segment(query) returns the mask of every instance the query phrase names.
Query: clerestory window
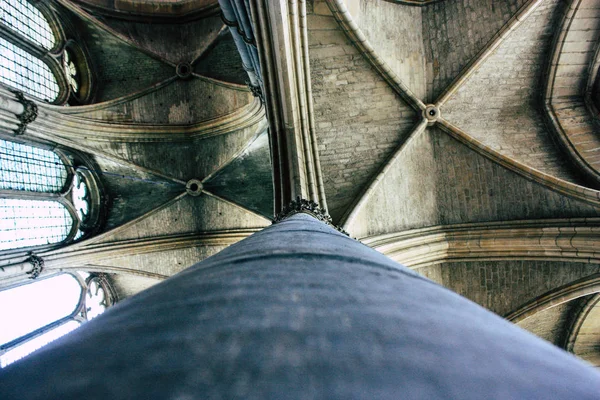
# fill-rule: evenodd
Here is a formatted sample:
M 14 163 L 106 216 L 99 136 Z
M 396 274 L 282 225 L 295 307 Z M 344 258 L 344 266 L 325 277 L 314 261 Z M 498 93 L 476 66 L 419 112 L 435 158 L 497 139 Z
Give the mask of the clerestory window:
M 0 367 L 5 367 L 77 328 L 83 323 L 103 313 L 105 309 L 114 303 L 115 297 L 107 277 L 102 274 L 91 274 L 84 272 L 60 273 L 1 291 L 0 292 L 0 305 L 11 305 L 0 307 L 0 320 L 3 327 L 0 331 Z
M 89 98 L 91 82 L 84 50 L 78 43 L 74 32 L 70 32 L 59 24 L 57 16 L 50 3 L 42 2 L 33 3 L 27 0 L 0 0 L 0 83 L 43 101 L 55 104 L 82 104 Z
M 96 181 L 89 168 L 82 164 L 74 157 L 62 151 L 46 149 L 25 144 L 0 139 L 0 251 L 13 249 L 32 248 L 63 244 L 83 237 L 97 225 L 100 194 Z

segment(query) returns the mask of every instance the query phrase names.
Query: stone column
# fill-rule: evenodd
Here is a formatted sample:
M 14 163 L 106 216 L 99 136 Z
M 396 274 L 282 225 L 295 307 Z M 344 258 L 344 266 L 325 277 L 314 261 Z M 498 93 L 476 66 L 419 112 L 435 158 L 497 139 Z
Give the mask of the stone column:
M 477 305 L 395 263 L 383 255 L 342 234 L 310 215 L 300 212 L 233 245 L 218 254 L 121 303 L 68 336 L 0 372 L 0 399 L 11 399 L 235 399 L 597 399 L 600 392 L 600 374 L 571 355 L 526 332 Z

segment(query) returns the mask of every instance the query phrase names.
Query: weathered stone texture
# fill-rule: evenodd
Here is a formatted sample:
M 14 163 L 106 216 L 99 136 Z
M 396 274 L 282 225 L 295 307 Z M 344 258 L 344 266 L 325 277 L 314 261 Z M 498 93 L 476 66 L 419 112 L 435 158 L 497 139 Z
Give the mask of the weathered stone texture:
M 459 90 L 442 109 L 442 113 L 445 118 L 480 141 L 501 153 L 547 174 L 576 183 L 582 182 L 553 142 L 551 133 L 545 124 L 541 103 L 540 88 L 555 29 L 561 15 L 564 4 L 556 0 L 544 2 L 507 38 Z
M 102 227 L 103 231 L 114 228 L 146 213 L 172 199 L 184 190 L 183 185 L 175 183 L 152 174 L 139 170 L 134 166 L 121 164 L 97 155 L 98 170 L 108 202 L 106 220 Z
M 186 196 L 167 207 L 154 213 L 130 226 L 112 235 L 111 241 L 146 238 L 179 234 L 232 229 L 255 228 L 261 228 L 269 225 L 269 220 L 252 213 L 240 207 L 204 194 L 198 197 Z
M 245 148 L 265 127 L 267 121 L 262 121 L 257 124 L 244 129 L 206 138 L 199 137 L 170 142 L 99 142 L 89 141 L 89 145 L 138 165 L 184 181 L 194 178 L 202 179 L 218 170 Z
M 352 14 L 354 20 L 363 32 L 375 50 L 378 56 L 382 58 L 399 77 L 415 94 L 418 98 L 423 99 L 426 95 L 426 74 L 422 22 L 422 7 L 407 7 L 389 2 L 374 0 L 354 0 L 346 3 L 359 3 L 353 8 L 351 4 L 347 4 L 349 10 Z
M 547 261 L 501 261 L 457 262 L 445 263 L 441 265 L 443 280 L 443 285 L 456 292 L 495 312 L 500 315 L 505 315 L 517 309 L 522 305 L 551 290 L 584 277 L 600 272 L 600 266 L 591 264 Z
M 593 363 L 598 367 L 598 354 L 600 351 L 600 302 L 597 301 L 598 294 L 596 294 L 583 299 L 582 300 L 581 304 L 589 308 L 584 320 L 579 329 L 576 341 L 573 345 L 573 352 L 583 358 Z M 585 303 L 586 299 L 592 302 L 590 303 Z
M 141 22 L 135 22 L 114 18 L 102 17 L 102 22 L 109 26 L 125 38 L 141 48 L 151 52 L 175 64 L 182 62 L 191 63 L 211 45 L 224 25 L 219 15 L 213 16 L 187 23 L 169 23 L 152 24 Z
M 242 61 L 231 35 L 228 29 L 223 31 L 212 48 L 208 50 L 194 66 L 194 72 L 205 76 L 224 81 L 241 84 L 245 84 L 249 79 L 246 72 L 242 66 Z
M 436 264 L 416 269 L 414 271 L 423 276 L 437 283 L 442 284 L 443 278 L 440 265 Z
M 505 0 L 501 1 L 487 0 L 454 0 L 436 2 L 422 8 L 423 32 L 427 72 L 427 102 L 433 102 L 450 83 L 458 76 L 461 71 L 517 11 L 527 0 Z
M 310 47 L 310 59 L 318 143 L 329 210 L 334 219 L 339 218 L 357 195 L 414 125 L 416 113 L 406 105 L 350 42 L 331 15 L 310 14 L 308 18 Z M 315 10 L 322 10 L 323 2 L 315 2 Z
M 120 257 L 115 257 L 104 260 L 100 260 L 94 264 L 98 266 L 116 267 L 121 268 L 125 271 L 132 269 L 141 273 L 156 274 L 169 277 L 219 252 L 228 246 L 223 245 L 199 246 L 152 252 L 141 254 L 130 254 Z M 156 279 L 152 279 L 153 283 L 157 283 Z M 137 289 L 134 287 L 129 289 L 132 291 Z M 125 272 L 125 276 L 130 276 Z
M 358 214 L 355 220 L 347 229 L 357 238 L 430 226 L 471 222 L 521 220 L 525 219 L 583 217 L 600 215 L 600 209 L 560 194 L 527 179 L 503 167 L 465 146 L 437 128 L 428 128 L 425 132 L 412 140 L 383 179 L 378 184 L 371 197 Z
M 94 84 L 95 90 L 94 103 L 98 103 L 124 96 L 144 89 L 175 75 L 175 68 L 151 57 L 132 46 L 125 43 L 106 31 L 91 23 L 79 20 L 77 26 L 80 35 L 88 48 L 91 55 L 90 62 L 96 73 Z
M 101 109 L 92 111 L 82 115 L 94 119 L 124 123 L 135 123 L 164 125 L 168 124 L 185 125 L 201 122 L 206 120 L 220 117 L 233 112 L 250 103 L 254 98 L 249 91 L 219 85 L 200 78 L 194 78 L 190 80 L 176 80 L 166 86 L 137 98 Z
M 204 188 L 221 197 L 241 205 L 270 219 L 274 217 L 274 198 L 273 177 L 268 135 L 266 130 L 252 142 L 228 164 L 221 169 L 217 173 L 204 183 Z
M 566 333 L 569 328 L 572 321 L 572 314 L 578 310 L 581 299 L 577 299 L 566 303 L 562 304 L 540 312 L 518 323 L 518 326 L 529 331 L 534 334 L 560 347 L 564 345 Z
M 556 65 L 552 65 L 548 78 L 551 85 L 551 90 L 546 100 L 550 102 L 560 128 L 558 134 L 564 135 L 578 154 L 577 158 L 581 158 L 597 175 L 600 170 L 600 139 L 598 135 L 595 112 L 591 112 L 585 100 L 590 72 L 596 73 L 594 62 L 598 39 L 600 35 L 600 1 L 582 2 L 578 1 L 572 4 L 579 6 L 573 13 L 569 13 L 563 23 L 562 28 L 564 35 L 555 45 L 555 58 Z
M 556 44 L 561 53 L 558 59 L 558 64 L 555 72 L 554 89 L 552 94 L 554 98 L 573 96 L 582 96 L 585 91 L 590 70 L 590 64 L 593 64 L 598 39 L 600 35 L 600 1 L 577 1 L 573 3 L 573 7 L 577 6 L 577 11 L 573 14 L 569 14 L 570 18 L 566 19 L 562 28 L 566 30 L 566 34 L 561 42 Z
M 119 299 L 122 300 L 150 287 L 160 282 L 160 280 L 137 275 L 125 274 L 118 273 L 120 274 L 110 274 L 108 278 Z
M 595 117 L 590 111 L 581 96 L 579 100 L 558 102 L 553 102 L 552 108 L 561 127 L 564 134 L 581 157 L 590 167 L 596 171 L 600 171 L 600 138 L 598 134 L 598 129 Z

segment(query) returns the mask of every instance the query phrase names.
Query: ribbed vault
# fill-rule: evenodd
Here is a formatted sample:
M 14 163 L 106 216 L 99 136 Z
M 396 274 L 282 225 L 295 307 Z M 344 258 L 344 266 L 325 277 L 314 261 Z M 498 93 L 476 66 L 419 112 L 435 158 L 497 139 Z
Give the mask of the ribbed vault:
M 74 0 L 52 0 L 77 31 L 90 59 L 96 89 L 88 104 L 68 107 L 39 104 L 39 117 L 28 126 L 24 137 L 71 148 L 92 156 L 110 199 L 105 224 L 94 238 L 42 254 L 48 272 L 64 269 L 83 269 L 107 273 L 123 299 L 218 252 L 268 225 L 281 199 L 293 193 L 326 199 L 329 214 L 353 237 L 561 347 L 600 365 L 598 279 L 600 272 L 600 198 L 598 172 L 598 110 L 600 106 L 600 0 L 512 0 L 500 1 L 446 0 L 322 0 L 291 2 L 249 1 L 254 11 L 254 37 L 244 33 L 245 46 L 256 48 L 262 65 L 263 93 L 251 88 L 233 37 L 242 29 L 220 19 L 216 0 L 199 0 L 162 2 Z M 7 269 L 0 272 L 0 285 L 15 282 L 19 278 Z M 0 125 L 15 115 L 1 110 Z

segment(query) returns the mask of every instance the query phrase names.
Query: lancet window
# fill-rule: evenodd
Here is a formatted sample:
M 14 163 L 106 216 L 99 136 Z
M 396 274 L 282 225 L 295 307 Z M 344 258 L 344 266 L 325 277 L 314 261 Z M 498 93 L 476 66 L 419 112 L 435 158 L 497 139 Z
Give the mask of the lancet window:
M 14 90 L 20 91 L 39 100 L 55 104 L 82 104 L 89 98 L 91 81 L 84 50 L 76 39 L 74 31 L 58 21 L 59 17 L 48 2 L 31 2 L 27 0 L 0 0 L 0 82 Z
M 59 150 L 52 150 L 0 139 L 0 251 L 6 250 L 63 244 L 83 237 L 97 225 L 100 202 L 100 192 L 92 172 L 75 157 Z
M 98 316 L 115 301 L 115 296 L 106 275 L 81 272 L 62 273 L 36 280 L 0 292 L 0 305 L 10 305 L 10 307 L 0 307 L 0 322 L 3 328 L 0 332 L 0 367 L 4 367 L 28 355 L 38 349 L 79 327 L 83 323 Z

